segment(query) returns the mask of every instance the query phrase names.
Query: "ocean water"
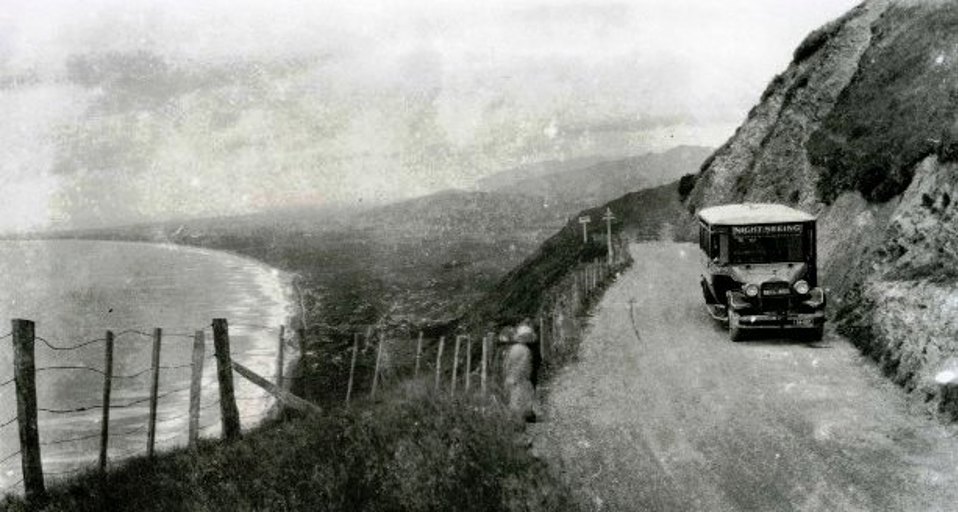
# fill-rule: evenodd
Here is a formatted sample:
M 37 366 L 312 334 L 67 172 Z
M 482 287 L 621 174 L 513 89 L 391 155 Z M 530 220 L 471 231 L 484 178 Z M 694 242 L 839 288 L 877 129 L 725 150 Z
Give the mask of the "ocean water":
M 102 403 L 103 375 L 94 371 L 66 367 L 104 368 L 104 343 L 96 341 L 75 350 L 55 350 L 48 347 L 72 347 L 104 337 L 106 330 L 116 332 L 111 407 L 109 455 L 112 462 L 146 452 L 149 386 L 153 328 L 162 328 L 157 439 L 158 452 L 187 442 L 190 368 L 194 331 L 204 330 L 207 356 L 204 361 L 201 426 L 204 438 L 221 435 L 211 320 L 220 317 L 229 319 L 232 357 L 267 378 L 275 377 L 280 325 L 287 324 L 294 305 L 289 293 L 289 276 L 253 260 L 216 251 L 157 244 L 65 240 L 53 241 L 0 242 L 0 336 L 10 333 L 12 318 L 32 319 L 36 324 L 36 347 L 38 408 L 70 411 Z M 39 412 L 39 426 L 42 458 L 48 482 L 97 464 L 102 410 L 95 408 L 73 413 Z M 244 430 L 262 420 L 274 403 L 265 392 L 234 373 L 237 401 Z M 0 490 L 22 492 L 19 455 L 0 463 Z M 0 386 L 0 425 L 17 415 L 14 384 Z M 19 450 L 17 423 L 0 428 L 0 461 Z M 12 337 L 0 338 L 0 384 L 13 377 Z M 298 356 L 287 339 L 284 358 L 289 362 Z

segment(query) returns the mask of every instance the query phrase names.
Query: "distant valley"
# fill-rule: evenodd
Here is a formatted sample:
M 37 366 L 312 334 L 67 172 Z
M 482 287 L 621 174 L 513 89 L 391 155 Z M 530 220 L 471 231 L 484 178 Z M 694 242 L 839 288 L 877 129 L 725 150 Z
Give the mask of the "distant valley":
M 535 252 L 538 246 L 583 209 L 597 205 L 628 192 L 673 182 L 683 175 L 695 172 L 712 151 L 708 148 L 683 146 L 661 153 L 610 160 L 593 157 L 561 162 L 545 162 L 500 173 L 484 179 L 475 190 L 449 190 L 377 207 L 349 210 L 297 208 L 239 216 L 154 223 L 120 227 L 60 232 L 55 237 L 169 242 L 231 251 L 251 256 L 300 275 L 306 308 L 316 330 L 322 330 L 319 321 L 328 326 L 376 323 L 387 310 L 392 322 L 405 321 L 415 325 L 444 325 L 460 317 L 507 273 Z

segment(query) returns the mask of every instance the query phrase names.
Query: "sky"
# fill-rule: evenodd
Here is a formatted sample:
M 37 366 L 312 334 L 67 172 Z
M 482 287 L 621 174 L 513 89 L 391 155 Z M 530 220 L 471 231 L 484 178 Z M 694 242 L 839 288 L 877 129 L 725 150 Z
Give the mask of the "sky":
M 101 226 L 182 217 L 239 214 L 284 207 L 374 204 L 454 188 L 467 188 L 483 176 L 526 163 L 598 155 L 611 158 L 664 150 L 679 144 L 720 145 L 733 133 L 773 76 L 786 68 L 793 50 L 807 33 L 855 6 L 858 0 L 565 0 L 325 1 L 289 0 L 84 0 L 0 0 L 0 232 Z

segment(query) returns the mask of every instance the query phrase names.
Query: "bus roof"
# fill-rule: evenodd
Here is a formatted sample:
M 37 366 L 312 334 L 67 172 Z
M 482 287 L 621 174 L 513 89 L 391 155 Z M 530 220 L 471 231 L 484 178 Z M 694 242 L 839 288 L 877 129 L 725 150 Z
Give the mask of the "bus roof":
M 704 208 L 698 212 L 698 217 L 709 225 L 740 225 L 807 222 L 816 220 L 815 216 L 787 206 L 778 204 L 747 203 L 745 204 L 733 204 Z

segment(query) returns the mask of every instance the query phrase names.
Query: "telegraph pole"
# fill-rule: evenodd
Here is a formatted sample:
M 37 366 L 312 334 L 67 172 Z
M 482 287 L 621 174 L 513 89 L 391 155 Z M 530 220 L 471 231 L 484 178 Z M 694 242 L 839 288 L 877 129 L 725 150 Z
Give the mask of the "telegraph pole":
M 580 216 L 578 220 L 581 225 L 582 225 L 583 241 L 584 244 L 589 242 L 588 241 L 587 224 L 591 222 L 590 216 Z
M 610 266 L 613 264 L 613 250 L 611 232 L 611 224 L 615 217 L 612 212 L 610 208 L 607 207 L 607 209 L 602 219 L 606 221 L 607 227 L 607 242 L 608 262 Z

